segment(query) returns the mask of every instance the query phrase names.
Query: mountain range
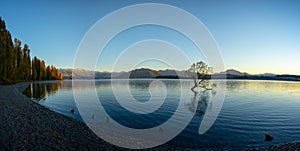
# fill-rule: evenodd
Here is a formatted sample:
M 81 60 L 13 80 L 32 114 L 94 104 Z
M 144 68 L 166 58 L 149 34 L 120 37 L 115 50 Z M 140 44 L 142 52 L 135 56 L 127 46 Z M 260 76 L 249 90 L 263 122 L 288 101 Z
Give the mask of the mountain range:
M 64 79 L 72 79 L 72 72 L 74 73 L 73 78 L 80 79 L 89 79 L 93 78 L 98 79 L 110 79 L 111 77 L 116 78 L 122 79 L 123 78 L 180 78 L 178 77 L 184 78 L 188 78 L 188 76 L 185 71 L 179 71 L 167 69 L 168 70 L 158 70 L 158 71 L 151 69 L 143 68 L 139 68 L 141 69 L 136 69 L 126 72 L 125 71 L 121 72 L 112 72 L 114 73 L 108 72 L 103 72 L 95 71 L 93 74 L 93 71 L 81 69 L 59 69 L 60 73 L 61 72 Z
M 102 72 L 96 71 L 94 72 L 89 70 L 79 69 L 59 69 L 60 73 L 61 72 L 64 79 L 72 79 L 72 71 L 73 73 L 73 78 L 78 79 L 110 79 L 111 77 L 119 79 L 126 78 L 157 78 L 176 79 L 180 78 L 185 79 L 189 78 L 189 75 L 184 71 L 172 70 L 168 69 L 164 70 L 156 70 L 145 68 L 139 68 L 141 69 L 136 69 L 126 72 L 125 71 L 121 72 Z M 271 73 L 260 74 L 252 75 L 248 73 L 232 69 L 227 70 L 223 72 L 217 73 L 212 74 L 217 78 L 219 77 L 221 78 L 223 76 L 219 76 L 226 74 L 226 78 L 229 79 L 242 79 L 263 80 L 285 80 L 300 81 L 300 76 L 298 75 L 279 75 Z

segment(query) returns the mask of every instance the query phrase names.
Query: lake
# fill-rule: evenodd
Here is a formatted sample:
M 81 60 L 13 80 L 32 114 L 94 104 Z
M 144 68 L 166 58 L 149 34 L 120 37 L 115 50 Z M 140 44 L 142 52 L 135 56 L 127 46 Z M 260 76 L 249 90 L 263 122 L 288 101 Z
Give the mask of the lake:
M 145 129 L 157 126 L 167 121 L 176 111 L 180 98 L 183 100 L 183 108 L 188 112 L 179 112 L 178 115 L 184 117 L 188 114 L 192 115 L 191 120 L 180 134 L 167 143 L 172 146 L 178 146 L 197 149 L 197 148 L 212 149 L 242 149 L 252 147 L 263 147 L 277 144 L 300 141 L 300 82 L 274 81 L 226 80 L 226 86 L 224 81 L 219 81 L 217 87 L 223 84 L 226 88 L 225 99 L 219 115 L 210 129 L 203 134 L 199 135 L 199 127 L 203 119 L 205 113 L 209 108 L 209 100 L 219 93 L 216 91 L 206 91 L 195 93 L 188 88 L 192 86 L 192 82 L 188 80 L 183 81 L 183 87 L 179 80 L 158 80 L 144 79 L 137 79 L 135 80 L 129 80 L 129 86 L 122 80 L 117 80 L 112 83 L 110 80 L 96 80 L 94 84 L 96 91 L 89 86 L 92 81 L 86 80 L 78 80 L 76 86 L 72 88 L 72 81 L 68 80 L 61 81 L 35 82 L 30 85 L 24 92 L 28 97 L 42 105 L 54 111 L 76 119 L 81 121 L 83 120 L 77 107 L 75 101 L 73 91 L 89 93 L 95 91 L 104 109 L 110 117 L 104 120 L 107 122 L 114 120 L 124 126 L 136 129 Z M 142 104 L 147 102 L 149 99 L 154 102 L 163 97 L 163 101 L 160 105 L 153 113 L 147 106 L 138 106 L 134 108 L 129 107 L 135 105 L 131 98 Z M 265 134 L 269 134 L 275 137 L 273 141 L 265 142 Z M 86 107 L 92 113 L 99 108 L 87 105 Z M 94 114 L 90 114 L 90 121 L 95 120 L 98 115 Z M 173 126 L 182 125 L 182 120 L 176 120 Z M 128 86 L 131 97 L 127 97 L 127 88 Z M 86 99 L 88 105 L 89 97 L 87 94 Z M 74 113 L 69 112 L 74 108 Z M 165 129 L 159 129 L 162 133 Z M 121 106 L 125 104 L 128 108 Z M 117 98 L 114 93 L 118 94 Z

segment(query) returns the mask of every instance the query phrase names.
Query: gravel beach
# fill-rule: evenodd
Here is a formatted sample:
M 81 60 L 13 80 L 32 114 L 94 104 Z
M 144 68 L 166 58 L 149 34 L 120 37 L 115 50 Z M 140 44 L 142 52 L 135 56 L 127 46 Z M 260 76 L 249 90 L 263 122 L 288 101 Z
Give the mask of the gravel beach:
M 290 143 L 278 145 L 276 145 L 264 148 L 246 149 L 246 150 L 251 151 L 299 151 L 300 149 L 300 143 L 296 143 L 296 142 L 294 143 Z
M 50 110 L 32 101 L 21 93 L 28 85 L 28 83 L 19 83 L 21 84 L 9 85 L 0 85 L 0 124 L 1 122 L 0 131 L 1 136 L 0 139 L 0 150 L 120 150 L 125 148 L 119 148 L 104 141 L 98 137 L 83 123 Z M 290 143 L 263 148 L 245 149 L 248 150 L 300 150 L 300 143 Z M 152 150 L 191 150 L 175 147 L 171 147 L 167 144 L 151 149 Z
M 22 83 L 20 84 L 0 86 L 0 120 L 1 124 L 0 131 L 1 136 L 0 139 L 0 150 L 105 150 L 114 150 L 118 148 L 100 139 L 92 132 L 89 129 L 85 124 L 65 116 L 61 115 L 46 108 L 32 101 L 21 93 L 26 88 L 29 83 Z

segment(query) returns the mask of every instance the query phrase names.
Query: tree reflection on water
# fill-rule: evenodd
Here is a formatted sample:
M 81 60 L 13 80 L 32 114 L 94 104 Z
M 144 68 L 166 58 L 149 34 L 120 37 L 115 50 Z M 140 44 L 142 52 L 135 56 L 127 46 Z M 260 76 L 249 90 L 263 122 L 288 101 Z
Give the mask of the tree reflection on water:
M 32 99 L 36 101 L 45 100 L 47 95 L 54 95 L 62 86 L 62 81 L 56 81 L 52 82 L 36 82 L 32 83 L 24 90 L 23 94 Z
M 191 102 L 185 104 L 191 112 L 196 114 L 196 116 L 203 116 L 206 111 L 206 110 L 208 106 L 209 95 L 208 91 L 203 91 L 197 92 L 193 91 L 194 94 L 192 98 L 191 97 Z

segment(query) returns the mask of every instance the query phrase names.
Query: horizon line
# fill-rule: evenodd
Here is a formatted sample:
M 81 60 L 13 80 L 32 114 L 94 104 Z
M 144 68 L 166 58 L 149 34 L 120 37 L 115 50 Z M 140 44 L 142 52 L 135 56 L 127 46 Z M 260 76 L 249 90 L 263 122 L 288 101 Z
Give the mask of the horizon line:
M 80 68 L 58 68 L 60 71 L 60 69 L 65 70 L 72 70 L 76 69 L 88 71 L 101 72 L 107 73 L 118 72 L 129 72 L 133 70 L 144 69 L 146 69 L 158 71 L 172 70 L 179 71 L 187 71 L 187 68 L 186 70 L 182 69 L 183 70 L 177 69 L 172 69 L 168 68 L 162 69 L 155 69 L 146 67 L 142 67 L 140 68 L 136 68 L 131 70 L 125 71 L 126 70 L 118 71 L 114 71 L 100 70 L 96 70 Z M 259 73 L 252 73 L 241 71 L 237 69 L 229 68 L 228 67 L 225 71 L 213 72 L 213 74 L 220 73 L 230 70 L 234 70 L 239 72 L 242 73 L 252 75 L 259 75 L 266 74 L 283 75 L 300 75 L 300 74 L 281 73 L 281 74 L 269 72 Z

